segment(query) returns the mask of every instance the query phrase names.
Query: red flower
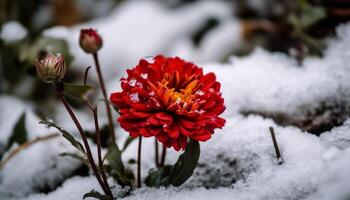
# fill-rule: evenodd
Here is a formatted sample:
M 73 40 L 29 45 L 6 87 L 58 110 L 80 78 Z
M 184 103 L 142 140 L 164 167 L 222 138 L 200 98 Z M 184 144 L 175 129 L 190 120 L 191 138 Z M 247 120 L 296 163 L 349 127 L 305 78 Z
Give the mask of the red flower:
M 110 99 L 120 111 L 120 116 L 118 119 L 122 128 L 129 132 L 132 137 L 142 136 L 147 137 L 154 136 L 167 147 L 173 147 L 177 151 L 186 147 L 188 137 L 198 141 L 205 141 L 211 138 L 215 128 L 222 128 L 225 123 L 225 119 L 218 117 L 225 109 L 224 102 L 220 92 L 220 83 L 216 81 L 214 73 L 203 74 L 203 70 L 194 64 L 183 60 L 177 57 L 173 58 L 167 58 L 160 55 L 150 62 L 142 58 L 138 65 L 132 69 L 127 70 L 128 77 L 121 79 L 122 92 L 116 92 L 111 95 Z
M 103 43 L 102 40 L 101 36 L 98 34 L 96 30 L 89 28 L 91 29 L 81 29 L 79 41 L 79 43 L 82 49 L 87 53 L 95 53 L 101 48 Z

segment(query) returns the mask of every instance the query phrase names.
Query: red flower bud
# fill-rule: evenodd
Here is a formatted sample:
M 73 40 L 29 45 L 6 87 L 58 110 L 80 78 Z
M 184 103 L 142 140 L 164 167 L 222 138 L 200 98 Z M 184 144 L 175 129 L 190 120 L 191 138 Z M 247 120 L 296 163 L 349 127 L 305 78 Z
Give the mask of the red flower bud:
M 87 53 L 95 53 L 101 48 L 103 43 L 102 40 L 102 39 L 96 30 L 89 28 L 91 29 L 81 29 L 79 41 L 79 43 L 82 49 Z
M 172 147 L 176 150 L 185 149 L 187 142 L 189 138 L 199 141 L 205 141 L 210 139 L 216 128 L 222 128 L 226 120 L 218 116 L 225 111 L 224 101 L 220 92 L 220 83 L 216 81 L 214 73 L 203 74 L 203 70 L 194 64 L 183 60 L 179 58 L 168 58 L 161 56 L 156 56 L 152 62 L 142 59 L 137 66 L 132 69 L 127 70 L 128 77 L 121 79 L 122 91 L 111 94 L 110 99 L 119 110 L 120 116 L 118 119 L 122 128 L 129 132 L 132 137 L 142 136 L 147 137 L 154 136 L 167 147 Z
M 49 53 L 45 56 L 45 58 L 41 60 L 36 59 L 34 63 L 38 75 L 40 79 L 47 83 L 56 82 L 60 81 L 65 76 L 66 70 L 66 65 L 63 57 L 60 53 L 56 55 Z

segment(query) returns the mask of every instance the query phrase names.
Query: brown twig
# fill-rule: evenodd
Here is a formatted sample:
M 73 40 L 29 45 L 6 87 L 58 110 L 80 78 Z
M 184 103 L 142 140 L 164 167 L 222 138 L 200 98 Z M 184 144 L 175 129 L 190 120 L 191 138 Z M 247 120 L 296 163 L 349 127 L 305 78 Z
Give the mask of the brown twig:
M 6 158 L 3 159 L 0 163 L 0 169 L 2 169 L 5 165 L 7 163 L 15 156 L 22 151 L 27 148 L 39 142 L 40 142 L 52 139 L 61 135 L 57 133 L 53 133 L 55 134 L 51 134 L 44 136 L 40 136 L 30 141 L 28 141 L 22 144 L 11 151 Z
M 139 136 L 138 150 L 137 161 L 137 188 L 140 188 L 141 186 L 141 148 L 142 140 L 142 136 Z
M 95 175 L 96 178 L 105 194 L 112 197 L 108 190 L 105 186 L 99 174 L 95 163 L 89 146 L 86 136 L 77 118 L 74 113 L 69 104 L 65 98 L 62 93 L 63 89 L 63 86 L 56 84 L 56 89 L 58 98 L 61 100 L 69 114 L 77 128 L 83 141 L 84 147 L 86 151 L 87 157 L 92 170 Z
M 273 127 L 269 127 L 269 128 L 271 135 L 272 139 L 276 154 L 277 161 L 280 166 L 283 162 L 283 159 L 280 152 L 278 144 L 276 138 L 275 133 Z
M 97 53 L 94 53 L 93 56 L 99 81 L 100 87 L 102 91 L 103 96 L 104 96 L 106 109 L 109 125 L 110 135 L 111 133 L 111 139 L 112 139 L 111 143 L 115 143 L 116 138 L 114 128 L 112 114 L 110 106 L 108 102 L 107 103 L 108 99 L 106 90 L 104 81 L 100 67 L 100 66 Z

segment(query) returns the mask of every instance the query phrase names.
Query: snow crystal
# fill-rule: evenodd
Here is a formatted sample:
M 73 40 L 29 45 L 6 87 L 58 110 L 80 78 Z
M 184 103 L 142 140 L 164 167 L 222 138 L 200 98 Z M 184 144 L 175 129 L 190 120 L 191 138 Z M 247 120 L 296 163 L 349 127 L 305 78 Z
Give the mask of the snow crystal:
M 133 87 L 135 86 L 137 81 L 135 80 L 137 79 L 132 78 L 131 80 L 130 78 L 129 85 Z
M 200 95 L 204 95 L 204 92 L 202 90 L 198 90 L 194 93 Z M 211 87 L 211 89 L 212 89 L 212 88 Z
M 142 73 L 141 76 L 143 79 L 147 79 L 148 78 L 148 74 Z
M 139 98 L 138 93 L 133 93 L 129 95 L 131 101 L 134 102 L 139 102 L 140 101 Z
M 23 25 L 16 21 L 9 21 L 2 26 L 2 30 L 0 34 L 0 38 L 6 42 L 11 43 L 13 43 L 19 41 L 23 39 L 27 36 L 27 31 Z
M 150 96 L 154 96 L 155 94 L 154 90 L 153 92 L 152 90 L 149 94 Z
M 148 63 L 153 64 L 154 62 L 155 61 L 153 56 L 149 56 L 142 58 L 148 62 Z

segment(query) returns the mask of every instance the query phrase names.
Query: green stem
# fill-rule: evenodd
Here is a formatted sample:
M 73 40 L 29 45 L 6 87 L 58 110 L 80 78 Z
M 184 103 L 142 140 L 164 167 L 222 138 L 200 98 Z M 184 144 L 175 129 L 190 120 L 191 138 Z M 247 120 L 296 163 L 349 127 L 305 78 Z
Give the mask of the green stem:
M 162 155 L 161 156 L 161 160 L 159 166 L 162 167 L 163 167 L 165 163 L 166 153 L 167 149 L 165 145 L 163 145 Z
M 157 138 L 155 138 L 155 164 L 158 169 L 159 166 L 159 150 Z
M 142 136 L 139 136 L 138 150 L 137 161 L 137 188 L 140 188 L 141 186 L 141 148 L 142 140 Z

